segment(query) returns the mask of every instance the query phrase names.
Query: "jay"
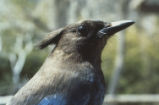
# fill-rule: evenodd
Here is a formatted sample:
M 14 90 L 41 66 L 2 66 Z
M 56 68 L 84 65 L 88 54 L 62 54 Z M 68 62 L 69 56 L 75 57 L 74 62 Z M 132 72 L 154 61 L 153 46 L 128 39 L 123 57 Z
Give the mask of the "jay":
M 51 52 L 41 67 L 35 75 L 19 90 L 7 105 L 102 105 L 104 99 L 105 91 L 105 85 L 104 76 L 101 69 L 101 55 L 102 51 L 108 40 L 113 34 L 126 28 L 134 23 L 134 21 L 129 20 L 113 22 L 107 22 L 91 20 L 86 20 L 79 23 L 71 24 L 59 29 L 52 32 L 38 45 L 42 49 L 54 43 L 55 47 Z

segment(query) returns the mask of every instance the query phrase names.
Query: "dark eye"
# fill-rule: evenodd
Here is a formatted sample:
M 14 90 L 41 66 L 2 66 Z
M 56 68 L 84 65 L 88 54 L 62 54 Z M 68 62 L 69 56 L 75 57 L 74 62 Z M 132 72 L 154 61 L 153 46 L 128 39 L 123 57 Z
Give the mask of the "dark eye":
M 84 25 L 80 25 L 77 30 L 80 35 L 85 36 L 88 34 L 89 30 L 89 26 L 82 24 Z

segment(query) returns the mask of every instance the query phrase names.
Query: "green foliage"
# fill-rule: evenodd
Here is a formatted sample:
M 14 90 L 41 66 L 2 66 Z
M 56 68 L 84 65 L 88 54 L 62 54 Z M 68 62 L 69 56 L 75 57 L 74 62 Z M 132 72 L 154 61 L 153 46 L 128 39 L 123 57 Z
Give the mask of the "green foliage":
M 9 87 L 11 84 L 10 80 L 11 82 L 11 73 L 9 65 L 8 67 L 9 63 L 8 61 L 5 57 L 1 56 L 0 57 L 0 95 L 4 95 L 8 93 L 8 95 L 10 91 L 8 91 L 9 89 L 8 85 Z
M 125 94 L 123 93 L 134 94 L 141 94 L 139 93 L 148 94 L 153 94 L 159 93 L 158 85 L 159 75 L 158 77 L 159 71 L 159 66 L 158 64 L 159 60 L 159 56 L 158 51 L 159 53 L 159 46 L 158 48 L 159 42 L 157 39 L 159 39 L 159 37 L 158 35 L 154 35 L 150 36 L 146 35 L 146 33 L 138 31 L 134 26 L 132 29 L 127 31 L 126 40 L 126 51 L 124 63 L 124 67 L 122 73 L 121 78 L 120 78 L 118 87 L 117 92 L 118 93 Z M 113 40 L 112 42 L 110 41 L 107 45 L 107 47 L 103 52 L 103 61 L 102 66 L 105 76 L 106 80 L 108 80 L 107 83 L 110 81 L 110 77 L 112 76 L 112 72 L 114 68 L 114 61 L 116 45 Z M 110 44 L 109 43 L 111 43 L 111 47 L 110 48 Z
M 46 48 L 44 52 L 44 50 L 39 50 L 37 49 L 30 54 L 28 56 L 26 60 L 26 62 L 24 66 L 24 68 L 21 74 L 21 78 L 26 79 L 30 79 L 37 71 L 40 67 L 44 61 L 44 59 L 47 57 Z
M 109 82 L 112 75 L 112 70 L 113 72 L 115 62 L 113 61 L 115 61 L 116 49 L 116 39 L 117 39 L 115 35 L 114 37 L 110 38 L 110 39 L 107 43 L 107 45 L 104 49 L 102 53 L 102 68 L 105 78 L 107 85 L 108 83 Z
M 158 84 L 157 82 L 159 78 L 157 75 L 158 73 L 159 75 L 159 65 L 157 65 L 159 60 L 157 50 L 159 50 L 159 48 L 154 46 L 159 44 L 159 43 L 157 40 L 153 41 L 152 40 L 153 37 L 159 38 L 159 36 L 155 35 L 155 36 L 147 36 L 145 32 L 141 33 L 141 31 L 139 36 L 138 32 L 139 34 L 139 31 L 135 31 L 138 29 L 130 29 L 132 30 L 127 33 L 129 33 L 129 37 L 127 37 L 127 44 L 126 52 L 125 63 L 123 72 L 122 77 L 120 80 L 120 87 L 119 92 L 122 93 L 143 93 L 143 94 L 148 93 L 152 94 L 155 93 L 159 93 L 159 90 L 157 84 Z M 127 82 L 124 82 L 125 81 Z

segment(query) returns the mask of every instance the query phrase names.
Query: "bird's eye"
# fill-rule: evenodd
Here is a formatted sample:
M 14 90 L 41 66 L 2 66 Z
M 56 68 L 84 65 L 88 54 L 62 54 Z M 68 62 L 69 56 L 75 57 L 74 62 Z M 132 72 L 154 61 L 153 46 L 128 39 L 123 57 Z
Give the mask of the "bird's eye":
M 83 24 L 84 25 L 80 25 L 77 30 L 80 35 L 85 36 L 87 35 L 89 31 L 89 27 L 87 25 Z

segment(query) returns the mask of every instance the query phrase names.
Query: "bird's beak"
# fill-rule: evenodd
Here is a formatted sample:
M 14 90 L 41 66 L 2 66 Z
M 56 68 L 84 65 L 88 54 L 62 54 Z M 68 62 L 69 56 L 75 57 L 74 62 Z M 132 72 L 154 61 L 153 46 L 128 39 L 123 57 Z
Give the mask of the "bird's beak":
M 106 23 L 105 27 L 98 31 L 97 35 L 100 39 L 101 38 L 106 35 L 110 36 L 116 33 L 117 32 L 122 30 L 126 28 L 135 23 L 134 21 L 130 20 L 123 20 L 125 21 L 120 21 L 108 23 Z

